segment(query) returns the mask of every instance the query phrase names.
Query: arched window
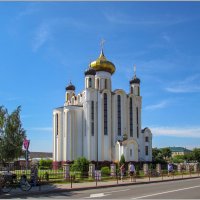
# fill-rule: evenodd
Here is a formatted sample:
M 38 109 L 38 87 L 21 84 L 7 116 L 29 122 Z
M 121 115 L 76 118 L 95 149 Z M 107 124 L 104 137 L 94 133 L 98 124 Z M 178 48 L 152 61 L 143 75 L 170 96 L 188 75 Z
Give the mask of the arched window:
M 92 101 L 91 104 L 91 136 L 94 136 L 94 101 Z
M 117 95 L 117 111 L 118 125 L 118 136 L 121 136 L 121 96 L 119 95 Z
M 92 78 L 89 78 L 88 81 L 88 87 L 91 88 L 92 86 Z
M 131 85 L 131 95 L 133 92 L 133 87 Z
M 108 94 L 104 93 L 104 135 L 108 135 L 108 130 L 107 123 L 108 125 L 107 114 L 108 114 L 107 107 L 107 95 Z
M 130 115 L 130 119 L 129 117 L 130 121 L 130 137 L 133 137 L 133 102 L 131 97 L 130 99 L 129 105 L 130 113 L 129 111 Z

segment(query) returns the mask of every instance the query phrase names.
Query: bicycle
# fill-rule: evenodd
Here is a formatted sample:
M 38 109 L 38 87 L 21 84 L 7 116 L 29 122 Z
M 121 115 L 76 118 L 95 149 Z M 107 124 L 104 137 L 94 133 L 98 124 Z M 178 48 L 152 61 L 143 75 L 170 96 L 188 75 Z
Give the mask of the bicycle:
M 19 182 L 17 179 L 17 175 L 15 174 L 5 174 L 7 175 L 2 175 L 1 180 L 0 178 L 1 185 L 1 189 L 3 193 L 7 193 L 11 191 L 14 187 L 16 189 L 18 186 L 21 190 L 25 191 L 29 191 L 30 190 L 32 186 L 28 181 L 26 175 L 23 175 L 21 176 Z

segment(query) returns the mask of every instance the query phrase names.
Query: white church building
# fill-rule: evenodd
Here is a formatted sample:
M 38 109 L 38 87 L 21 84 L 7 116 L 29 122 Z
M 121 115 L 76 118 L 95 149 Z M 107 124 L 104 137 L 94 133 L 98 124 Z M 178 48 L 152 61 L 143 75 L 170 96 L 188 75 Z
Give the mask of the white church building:
M 54 165 L 74 160 L 80 157 L 84 157 L 91 161 L 103 161 L 118 162 L 120 159 L 123 153 L 126 161 L 152 161 L 152 134 L 149 128 L 141 129 L 141 120 L 142 98 L 140 95 L 140 79 L 136 77 L 136 73 L 134 69 L 134 77 L 129 81 L 130 90 L 128 94 L 122 89 L 111 90 L 113 89 L 111 77 L 115 70 L 115 65 L 106 59 L 102 50 L 98 59 L 90 63 L 90 67 L 85 72 L 84 90 L 78 94 L 75 93 L 75 86 L 71 83 L 66 87 L 65 100 L 64 105 L 53 110 L 53 157 Z

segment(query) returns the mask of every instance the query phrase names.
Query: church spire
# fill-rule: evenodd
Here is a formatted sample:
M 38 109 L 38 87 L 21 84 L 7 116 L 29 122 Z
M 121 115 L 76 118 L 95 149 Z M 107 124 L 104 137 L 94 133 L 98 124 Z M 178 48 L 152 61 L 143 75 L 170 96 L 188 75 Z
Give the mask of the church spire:
M 103 49 L 105 41 L 103 38 L 100 43 L 101 49 L 101 55 L 104 56 Z
M 134 64 L 134 77 L 136 77 L 136 64 Z

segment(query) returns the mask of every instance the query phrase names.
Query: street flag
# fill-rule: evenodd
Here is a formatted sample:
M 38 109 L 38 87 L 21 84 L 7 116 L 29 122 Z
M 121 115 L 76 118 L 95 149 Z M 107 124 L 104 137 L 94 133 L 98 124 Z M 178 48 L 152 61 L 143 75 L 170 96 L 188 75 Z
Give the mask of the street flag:
M 30 142 L 30 140 L 24 139 L 23 143 L 25 150 L 28 150 Z

